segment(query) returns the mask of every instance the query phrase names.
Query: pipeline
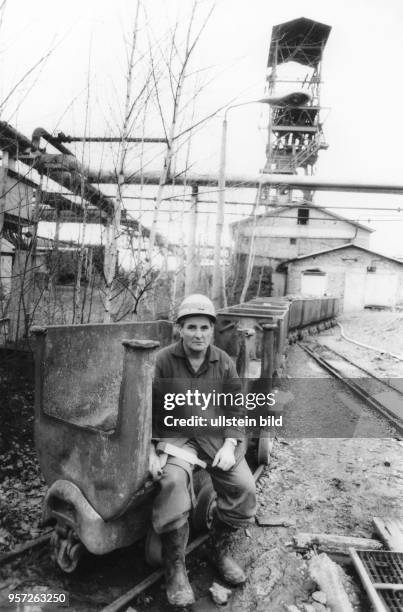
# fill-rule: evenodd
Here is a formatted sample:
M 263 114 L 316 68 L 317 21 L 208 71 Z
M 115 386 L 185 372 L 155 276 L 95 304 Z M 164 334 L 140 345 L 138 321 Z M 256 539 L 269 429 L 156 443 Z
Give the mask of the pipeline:
M 346 336 L 343 329 L 342 325 L 338 322 L 335 323 L 340 327 L 341 335 L 345 340 L 361 347 L 372 350 L 376 352 L 378 352 L 382 354 L 387 354 L 400 361 L 403 361 L 403 356 L 400 356 L 396 354 L 390 352 L 386 350 L 371 346 L 360 342 Z
M 226 180 L 226 186 L 233 187 L 256 188 L 260 186 L 269 185 L 276 187 L 284 186 L 294 189 L 311 189 L 328 191 L 395 194 L 403 194 L 403 183 L 380 183 L 374 182 L 366 183 L 321 179 L 314 177 L 306 177 L 290 175 L 285 176 L 272 174 L 248 175 L 227 175 Z M 89 182 L 99 184 L 115 184 L 119 180 L 115 171 L 102 171 L 80 166 L 79 161 L 64 153 L 55 155 L 47 154 L 40 155 L 37 163 L 46 166 L 61 166 L 67 169 L 76 170 L 84 172 Z M 218 178 L 216 174 L 197 174 L 187 173 L 186 176 L 182 174 L 173 175 L 167 179 L 166 184 L 210 186 L 217 186 Z M 160 184 L 160 172 L 142 172 L 138 170 L 125 177 L 124 184 Z

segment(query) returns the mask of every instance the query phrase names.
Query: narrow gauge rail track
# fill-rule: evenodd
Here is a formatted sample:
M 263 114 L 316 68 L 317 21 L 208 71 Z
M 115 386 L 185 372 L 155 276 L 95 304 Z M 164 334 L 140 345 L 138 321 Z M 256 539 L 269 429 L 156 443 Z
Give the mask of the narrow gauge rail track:
M 8 552 L 0 552 L 0 566 L 12 561 L 17 557 L 32 550 L 33 549 L 38 547 L 49 543 L 51 538 L 51 530 L 34 539 L 29 541 L 22 545 Z
M 307 343 L 298 343 L 300 347 L 325 369 L 341 381 L 370 406 L 380 413 L 395 426 L 400 435 L 403 435 L 403 391 L 385 380 L 377 376 L 344 356 L 336 351 L 325 345 L 316 344 L 313 346 Z M 391 403 L 395 405 L 391 409 Z
M 368 376 L 375 379 L 379 382 L 402 395 L 403 397 L 403 387 L 399 388 L 390 383 L 391 377 L 386 378 L 382 378 L 376 375 L 372 372 L 353 361 L 348 358 L 334 349 L 327 346 L 327 345 L 323 345 L 326 349 L 326 350 L 334 354 L 338 357 L 342 359 L 363 372 Z
M 142 593 L 162 578 L 164 574 L 163 568 L 159 568 L 152 572 L 142 580 L 126 592 L 101 609 L 100 612 L 117 612 L 126 606 Z M 22 556 L 39 547 L 48 545 L 50 543 L 52 530 L 6 553 L 0 553 L 0 567 Z M 208 539 L 208 534 L 202 534 L 195 538 L 188 546 L 186 552 L 187 556 L 203 544 Z M 256 483 L 258 481 L 265 467 L 262 463 L 256 469 L 253 474 Z

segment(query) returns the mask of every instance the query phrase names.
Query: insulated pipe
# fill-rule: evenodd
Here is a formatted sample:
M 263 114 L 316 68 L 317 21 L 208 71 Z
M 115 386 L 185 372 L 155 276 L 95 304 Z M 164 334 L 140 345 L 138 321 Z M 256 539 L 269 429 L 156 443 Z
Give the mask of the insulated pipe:
M 358 341 L 351 338 L 346 335 L 342 326 L 339 322 L 336 322 L 340 329 L 341 335 L 345 340 L 354 344 L 358 346 L 384 354 L 389 355 L 395 359 L 400 360 L 398 361 L 403 361 L 403 356 L 391 352 L 384 349 L 372 346 Z
M 32 142 L 34 149 L 39 150 L 40 139 L 42 138 L 48 142 L 63 154 L 68 155 L 73 155 L 73 153 L 68 149 L 55 137 L 51 135 L 48 131 L 41 127 L 38 127 L 33 131 L 32 136 Z
M 319 179 L 315 177 L 302 177 L 294 175 L 286 175 L 264 174 L 260 175 L 229 175 L 226 179 L 227 187 L 256 188 L 260 185 L 284 186 L 293 189 L 311 189 L 319 191 L 329 191 L 398 194 L 403 194 L 403 183 L 384 183 L 354 182 Z M 182 185 L 195 184 L 201 186 L 217 186 L 219 180 L 216 175 L 189 174 L 172 177 L 166 182 Z M 152 172 L 140 173 L 125 177 L 125 184 L 159 184 L 160 172 L 150 173 Z M 94 180 L 99 183 L 116 183 L 116 175 L 112 172 L 91 172 L 88 177 L 90 181 Z
M 122 138 L 116 137 L 82 137 L 65 135 L 63 132 L 59 132 L 55 140 L 59 143 L 67 142 L 68 143 L 74 142 L 97 143 L 102 143 L 106 142 L 111 143 L 118 143 L 122 142 Z M 149 143 L 167 143 L 167 139 L 165 138 L 150 137 L 146 138 L 136 137 L 127 137 L 123 140 L 126 142 L 140 143 L 144 142 Z
M 42 138 L 59 150 L 62 155 L 57 154 L 55 155 L 43 153 L 36 158 L 37 168 L 47 171 L 49 177 L 73 192 L 77 195 L 84 196 L 85 199 L 92 204 L 96 205 L 110 216 L 113 210 L 113 203 L 100 191 L 93 186 L 87 179 L 89 168 L 80 163 L 73 153 L 59 141 L 57 137 L 52 136 L 48 131 L 41 127 L 37 127 L 33 132 L 32 137 L 33 150 L 39 150 L 40 140 Z M 65 169 L 73 173 L 69 176 L 66 176 Z M 60 163 L 63 168 L 53 167 L 55 161 L 57 167 Z M 82 178 L 84 178 L 84 190 L 82 184 Z M 80 176 L 74 173 L 79 173 Z
M 372 193 L 397 194 L 403 194 L 403 183 L 356 182 L 321 179 L 314 177 L 309 177 L 293 175 L 259 174 L 261 175 L 229 175 L 226 179 L 227 187 L 256 188 L 260 185 L 282 186 L 294 189 L 308 189 L 320 191 L 330 191 Z M 87 180 L 92 183 L 105 184 L 116 184 L 118 175 L 113 171 L 105 172 L 88 168 L 81 165 L 79 161 L 72 155 L 57 155 L 43 154 L 38 157 L 37 164 L 51 167 L 60 166 L 68 170 L 75 170 L 85 173 Z M 167 184 L 209 186 L 218 186 L 218 177 L 214 174 L 197 174 L 190 173 L 173 176 L 167 179 Z M 158 185 L 160 181 L 160 172 L 142 172 L 138 171 L 124 178 L 125 184 L 151 184 Z
M 35 159 L 35 166 L 38 171 L 43 173 L 77 195 L 82 196 L 90 203 L 98 207 L 110 217 L 113 213 L 113 201 L 105 195 L 91 183 L 88 179 L 89 168 L 80 163 L 78 159 L 71 153 L 66 154 L 51 154 L 43 153 L 38 155 Z M 42 132 L 39 133 L 40 128 L 37 135 L 36 146 L 38 146 L 40 137 L 44 137 Z

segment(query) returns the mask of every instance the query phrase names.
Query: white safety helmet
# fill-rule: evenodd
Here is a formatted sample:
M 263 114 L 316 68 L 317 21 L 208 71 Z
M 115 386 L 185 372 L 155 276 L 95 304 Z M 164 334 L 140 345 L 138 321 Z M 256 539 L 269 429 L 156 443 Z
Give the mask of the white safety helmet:
M 211 300 L 207 297 L 201 294 L 192 294 L 185 298 L 180 305 L 178 311 L 176 320 L 177 324 L 182 318 L 189 316 L 202 315 L 208 316 L 214 323 L 216 320 L 215 308 Z

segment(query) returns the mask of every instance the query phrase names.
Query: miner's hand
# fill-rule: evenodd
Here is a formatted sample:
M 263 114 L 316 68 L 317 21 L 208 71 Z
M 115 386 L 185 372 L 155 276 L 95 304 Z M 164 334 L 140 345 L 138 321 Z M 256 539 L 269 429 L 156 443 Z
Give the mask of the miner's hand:
M 212 467 L 218 467 L 224 471 L 228 471 L 235 463 L 234 445 L 230 442 L 225 441 L 223 445 L 217 452 L 212 463 Z
M 151 444 L 150 450 L 149 463 L 149 471 L 154 481 L 155 480 L 159 480 L 162 475 L 162 471 L 166 464 L 168 457 L 166 453 L 157 454 L 154 444 Z

